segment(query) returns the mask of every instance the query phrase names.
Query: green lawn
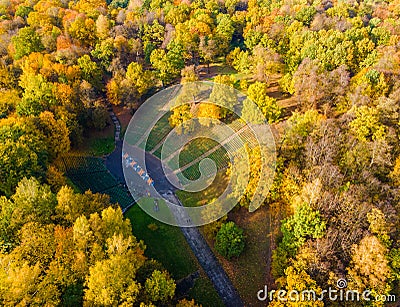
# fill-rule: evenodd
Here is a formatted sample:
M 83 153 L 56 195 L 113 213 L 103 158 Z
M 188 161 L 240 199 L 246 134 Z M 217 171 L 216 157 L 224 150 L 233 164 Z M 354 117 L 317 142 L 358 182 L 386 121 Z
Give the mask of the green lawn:
M 99 156 L 110 154 L 114 149 L 115 147 L 114 138 L 113 136 L 111 137 L 102 138 L 90 139 L 88 142 L 87 147 L 85 151 L 87 151 L 88 155 Z
M 102 156 L 106 155 L 110 153 L 114 150 L 115 146 L 114 141 L 114 136 L 115 128 L 113 124 L 110 124 L 106 127 L 100 131 L 93 128 L 87 130 L 81 143 L 78 147 L 73 149 L 72 151 L 79 155 L 88 156 Z
M 185 206 L 190 207 L 205 205 L 211 200 L 218 197 L 224 190 L 228 184 L 227 179 L 225 172 L 218 172 L 213 182 L 209 186 L 209 187 L 202 191 L 196 192 L 189 192 L 181 190 L 175 191 L 176 194 Z
M 197 279 L 194 286 L 189 292 L 190 296 L 195 298 L 196 302 L 200 303 L 205 307 L 223 307 L 224 305 L 217 293 L 214 289 L 211 282 L 207 277 L 203 276 L 200 277 L 202 278 Z
M 146 254 L 148 257 L 156 259 L 162 263 L 168 271 L 172 274 L 175 279 L 183 278 L 197 270 L 196 260 L 192 254 L 190 248 L 187 244 L 185 239 L 181 231 L 178 227 L 167 225 L 154 219 L 142 210 L 138 205 L 133 205 L 126 213 L 126 217 L 131 220 L 134 235 L 139 239 L 143 240 L 147 246 L 146 250 Z M 158 229 L 153 231 L 147 227 L 151 224 L 157 225 Z
M 215 141 L 209 138 L 201 137 L 200 138 L 196 138 L 187 143 L 180 153 L 179 156 L 179 165 L 183 166 L 187 164 L 193 160 L 194 159 L 200 156 L 213 148 L 219 144 Z
M 169 123 L 169 117 L 171 116 L 171 112 L 168 112 L 162 116 L 159 121 L 155 124 L 150 133 L 147 140 L 146 145 L 146 151 L 150 151 L 163 140 L 163 139 L 172 129 L 172 128 Z
M 178 280 L 196 271 L 201 270 L 200 266 L 197 261 L 185 239 L 183 234 L 179 228 L 162 223 L 154 219 L 143 211 L 139 206 L 134 205 L 124 214 L 132 222 L 133 234 L 140 240 L 144 240 L 146 247 L 145 253 L 147 257 L 155 259 L 162 263 L 167 270 L 171 273 L 174 279 Z M 198 303 L 206 307 L 222 306 L 217 293 L 207 277 L 202 276 L 195 282 L 195 287 L 190 290 L 189 295 L 192 298 Z M 157 225 L 157 229 L 151 230 L 148 226 L 151 224 Z

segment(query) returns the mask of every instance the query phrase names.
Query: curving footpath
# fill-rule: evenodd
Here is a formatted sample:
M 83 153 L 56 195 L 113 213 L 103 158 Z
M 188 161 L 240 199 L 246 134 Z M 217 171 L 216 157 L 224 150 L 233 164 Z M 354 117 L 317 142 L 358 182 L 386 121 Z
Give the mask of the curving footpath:
M 120 141 L 121 140 L 120 136 L 121 130 L 121 126 L 117 116 L 116 116 L 110 103 L 107 103 L 107 109 L 109 113 L 111 119 L 114 125 L 115 129 L 114 137 L 116 143 Z
M 209 277 L 225 306 L 230 307 L 242 307 L 244 305 L 238 293 L 224 270 L 218 261 L 202 235 L 196 227 L 180 227 L 188 243 L 203 269 Z M 106 158 L 106 168 L 121 182 L 125 184 L 122 166 L 122 141 L 120 137 L 121 126 L 117 117 L 113 111 L 110 104 L 108 109 L 112 120 L 115 126 L 115 140 L 116 146 L 114 151 Z M 163 176 L 162 168 L 160 167 L 161 161 L 153 155 L 146 153 L 146 160 L 150 162 L 146 167 L 153 178 L 166 182 L 167 181 Z M 173 194 L 161 194 L 171 202 L 178 205 L 183 206 L 177 197 Z M 165 189 L 167 186 L 163 186 Z

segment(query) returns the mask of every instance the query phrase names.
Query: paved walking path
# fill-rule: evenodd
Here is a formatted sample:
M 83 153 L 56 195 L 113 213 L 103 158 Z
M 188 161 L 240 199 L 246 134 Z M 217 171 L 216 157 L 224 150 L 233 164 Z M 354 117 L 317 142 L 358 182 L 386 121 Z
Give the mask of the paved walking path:
M 107 168 L 116 179 L 119 183 L 125 184 L 125 181 L 123 173 L 122 164 L 122 145 L 123 145 L 121 137 L 121 126 L 117 116 L 116 116 L 114 112 L 111 104 L 105 101 L 110 116 L 115 128 L 114 136 L 115 144 L 115 148 L 113 152 L 106 157 L 105 163 Z
M 198 261 L 212 282 L 219 295 L 224 303 L 225 306 L 232 307 L 240 307 L 245 306 L 241 300 L 240 297 L 226 273 L 218 261 L 202 235 L 196 227 L 181 227 L 181 230 Z M 120 138 L 121 127 L 118 119 L 112 109 L 112 105 L 109 105 L 109 112 L 115 126 L 115 138 L 116 146 L 114 151 L 106 158 L 106 167 L 118 180 L 124 183 L 124 179 L 122 165 L 122 141 Z M 146 163 L 146 167 L 149 169 L 149 173 L 153 173 L 157 172 L 158 177 L 160 176 L 162 171 L 157 165 L 157 163 Z M 182 206 L 178 198 L 173 194 L 162 194 L 166 199 L 175 204 Z M 184 214 L 184 210 L 179 210 L 180 216 L 175 215 L 177 219 L 188 219 L 188 216 Z M 158 160 L 156 157 L 152 156 L 152 158 Z
M 218 261 L 207 243 L 197 227 L 180 227 L 188 243 L 200 264 L 210 279 L 222 300 L 225 306 L 232 307 L 240 307 L 244 305 L 240 298 L 240 297 L 226 273 Z M 177 197 L 173 194 L 163 194 L 164 198 L 176 205 L 183 206 Z M 181 210 L 173 212 L 175 216 L 180 222 L 188 220 L 190 218 L 182 212 L 185 212 Z
M 120 136 L 121 130 L 121 126 L 119 121 L 113 110 L 112 105 L 109 103 L 107 103 L 107 108 L 110 116 L 115 127 L 115 134 L 114 132 L 115 141 L 116 143 L 120 141 L 121 140 Z

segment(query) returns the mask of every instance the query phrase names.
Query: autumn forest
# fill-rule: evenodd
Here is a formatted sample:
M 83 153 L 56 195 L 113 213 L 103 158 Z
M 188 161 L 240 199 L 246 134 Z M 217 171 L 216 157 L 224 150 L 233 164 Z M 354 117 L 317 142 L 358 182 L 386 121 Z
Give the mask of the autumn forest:
M 246 94 L 258 107 L 273 131 L 277 150 L 276 170 L 272 185 L 259 212 L 260 220 L 255 224 L 248 215 L 249 201 L 257 185 L 261 148 L 251 149 L 251 178 L 245 193 L 233 212 L 200 230 L 241 296 L 245 306 L 399 306 L 400 292 L 400 0 L 6 0 L 1 0 L 0 9 L 0 306 L 221 306 L 215 291 L 189 249 L 182 249 L 182 261 L 162 251 L 157 232 L 167 229 L 152 221 L 135 225 L 135 218 L 106 192 L 79 187 L 63 161 L 81 154 L 88 144 L 104 144 L 96 139 L 111 131 L 106 150 L 89 154 L 103 159 L 114 150 L 114 129 L 109 110 L 120 110 L 129 118 L 150 96 L 171 85 L 205 80 L 229 86 Z M 372 300 L 337 302 L 327 299 L 312 302 L 271 300 L 257 303 L 256 289 L 251 289 L 252 277 L 256 288 L 265 285 L 272 289 L 321 291 L 336 286 L 339 279 L 346 280 L 348 289 L 370 291 Z M 171 128 L 199 114 L 229 122 L 233 116 L 223 108 L 202 104 L 195 111 L 188 106 L 172 109 L 166 122 Z M 208 285 L 184 290 L 182 278 L 195 271 L 200 271 L 200 280 Z M 176 193 L 186 205 L 199 205 L 205 194 L 192 196 Z M 186 243 L 178 229 L 167 228 L 178 248 Z M 231 173 L 229 164 L 221 167 L 215 188 Z M 251 117 L 255 110 L 244 108 L 243 117 Z M 196 150 L 200 152 L 205 145 L 197 144 Z M 248 266 L 253 270 L 243 279 Z M 263 251 L 255 257 L 252 249 Z M 379 297 L 398 299 L 382 301 Z M 122 122 L 122 134 L 127 126 Z

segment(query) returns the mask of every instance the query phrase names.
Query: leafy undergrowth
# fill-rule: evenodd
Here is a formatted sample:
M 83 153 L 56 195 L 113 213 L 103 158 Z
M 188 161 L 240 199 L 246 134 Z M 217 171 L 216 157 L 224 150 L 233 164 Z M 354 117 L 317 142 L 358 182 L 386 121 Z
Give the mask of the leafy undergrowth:
M 214 289 L 212 284 L 210 280 L 202 273 L 200 278 L 196 280 L 193 288 L 189 291 L 189 295 L 195 298 L 196 302 L 201 303 L 205 307 L 223 307 L 224 305 L 217 293 Z

